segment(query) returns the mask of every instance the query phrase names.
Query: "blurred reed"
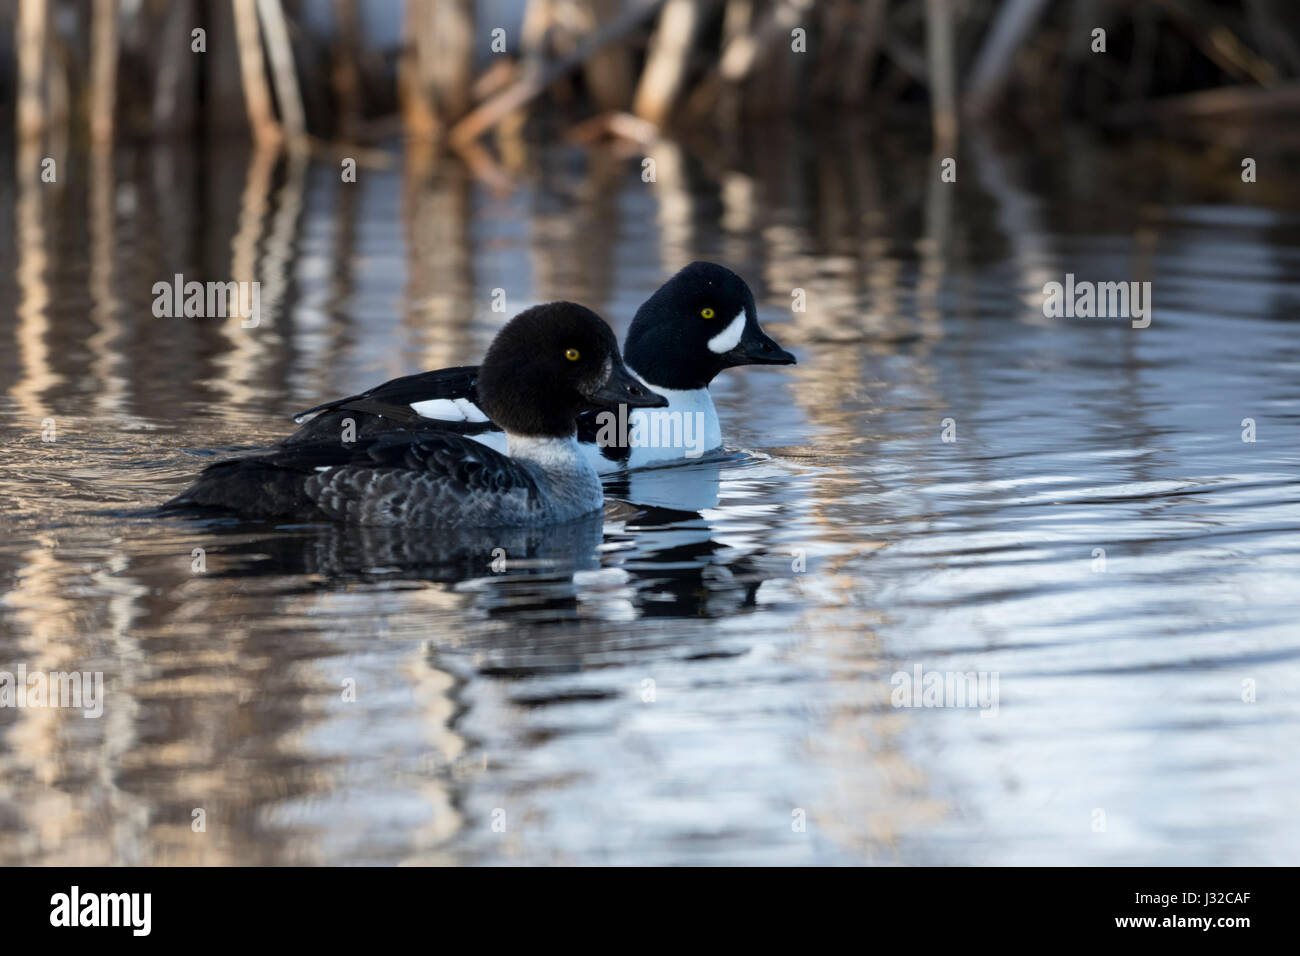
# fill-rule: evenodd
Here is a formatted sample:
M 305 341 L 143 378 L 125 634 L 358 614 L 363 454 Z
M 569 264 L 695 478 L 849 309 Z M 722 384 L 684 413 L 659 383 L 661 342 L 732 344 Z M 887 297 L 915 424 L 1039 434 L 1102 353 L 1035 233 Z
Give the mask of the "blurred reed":
M 1062 116 L 1121 126 L 1295 111 L 1300 104 L 1300 26 L 1293 0 L 702 0 L 515 0 L 518 28 L 495 23 L 509 3 L 466 0 L 405 0 L 399 40 L 386 48 L 366 40 L 359 0 L 16 0 L 0 9 L 0 28 L 13 59 L 0 55 L 0 86 L 12 93 L 10 123 L 20 141 L 50 133 L 103 147 L 122 139 L 236 135 L 292 149 L 375 142 L 397 133 L 412 141 L 447 144 L 487 162 L 484 135 L 537 122 L 546 132 L 644 141 L 678 128 L 725 129 L 762 115 L 819 115 L 851 109 L 869 115 L 928 116 L 936 150 L 955 145 L 961 122 L 1010 115 L 1032 122 Z

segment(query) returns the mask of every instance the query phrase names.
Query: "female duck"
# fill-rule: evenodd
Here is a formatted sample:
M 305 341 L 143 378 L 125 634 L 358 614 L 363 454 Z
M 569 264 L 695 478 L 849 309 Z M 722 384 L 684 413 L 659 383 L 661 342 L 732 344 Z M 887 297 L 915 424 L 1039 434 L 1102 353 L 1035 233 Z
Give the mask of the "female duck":
M 562 301 L 528 309 L 505 325 L 494 339 L 477 373 L 477 397 L 481 406 L 506 433 L 509 454 L 502 454 L 465 436 L 443 431 L 393 431 L 346 442 L 337 437 L 282 446 L 264 454 L 209 465 L 192 487 L 167 504 L 168 509 L 218 509 L 251 517 L 316 521 L 321 519 L 372 525 L 467 527 L 533 526 L 571 520 L 601 509 L 604 500 L 598 474 L 578 447 L 575 424 L 581 412 L 622 403 L 632 407 L 663 407 L 668 403 L 631 375 L 622 362 L 612 330 L 598 315 L 579 305 Z

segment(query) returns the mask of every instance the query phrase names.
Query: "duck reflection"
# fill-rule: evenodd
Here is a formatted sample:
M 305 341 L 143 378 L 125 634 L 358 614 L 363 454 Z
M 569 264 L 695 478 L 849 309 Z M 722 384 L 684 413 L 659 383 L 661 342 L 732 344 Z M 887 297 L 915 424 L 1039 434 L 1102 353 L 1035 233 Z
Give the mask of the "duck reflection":
M 607 495 L 637 505 L 690 514 L 703 512 L 718 507 L 723 464 L 743 459 L 744 455 L 720 453 L 688 463 L 642 469 L 619 473 L 604 480 Z
M 735 549 L 716 540 L 709 524 L 698 514 L 651 507 L 625 526 L 637 539 L 637 553 L 622 565 L 634 582 L 638 615 L 647 618 L 715 618 L 755 609 L 758 589 L 769 575 L 751 555 L 736 554 Z
M 718 541 L 716 530 L 704 513 L 718 507 L 724 466 L 746 457 L 735 454 L 702 460 L 691 464 L 630 472 L 606 481 L 606 493 L 632 504 L 637 512 L 623 524 L 635 541 L 636 549 L 621 565 L 634 582 L 638 616 L 650 618 L 673 617 L 719 617 L 755 608 L 758 589 L 771 572 L 760 563 L 759 556 Z
M 424 581 L 453 584 L 484 577 L 524 575 L 571 576 L 576 571 L 598 567 L 597 549 L 601 541 L 602 516 L 598 513 L 576 521 L 534 528 L 444 529 L 342 525 L 277 526 L 237 521 L 210 522 L 207 529 L 218 537 L 210 550 L 220 557 L 208 573 L 213 576 L 235 578 L 293 575 L 317 577 L 319 588 L 350 582 Z

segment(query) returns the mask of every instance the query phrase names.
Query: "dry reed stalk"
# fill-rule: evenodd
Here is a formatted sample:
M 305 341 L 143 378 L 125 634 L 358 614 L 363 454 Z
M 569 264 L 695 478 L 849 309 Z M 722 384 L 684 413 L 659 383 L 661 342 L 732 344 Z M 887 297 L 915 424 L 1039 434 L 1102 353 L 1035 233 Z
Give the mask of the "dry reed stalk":
M 971 71 L 967 86 L 965 108 L 970 116 L 987 116 L 1002 95 L 1012 70 L 1017 52 L 1043 11 L 1047 0 L 1005 0 L 997 12 Z
M 427 70 L 425 64 L 427 58 L 425 37 L 430 19 L 430 0 L 407 0 L 404 28 L 403 47 L 398 66 L 399 99 L 405 135 L 409 140 L 430 141 L 436 138 L 439 128 L 435 106 L 429 90 L 424 81 Z
M 280 0 L 257 0 L 257 8 L 264 36 L 283 127 L 291 147 L 301 150 L 306 144 L 306 124 L 298 81 L 284 13 Z
M 632 113 L 648 121 L 663 127 L 684 85 L 692 51 L 702 22 L 713 6 L 711 0 L 668 0 L 652 40 L 648 58 L 635 94 Z
M 47 52 L 46 37 L 46 0 L 19 0 L 15 38 L 18 80 L 16 122 L 19 138 L 29 139 L 39 136 L 45 125 L 42 90 Z
M 100 148 L 112 142 L 116 101 L 116 79 L 118 59 L 117 0 L 94 0 L 92 11 L 90 97 L 90 123 L 92 144 Z
M 259 32 L 255 0 L 232 0 L 237 47 L 247 116 L 255 141 L 261 146 L 277 146 L 282 140 L 281 130 L 275 118 L 271 96 L 266 80 L 265 65 Z
M 957 115 L 955 44 L 952 7 L 950 0 L 926 0 L 926 42 L 934 144 L 936 150 L 947 154 L 955 146 L 958 132 Z
M 474 109 L 453 128 L 451 135 L 452 144 L 460 149 L 503 120 L 511 113 L 540 95 L 557 79 L 580 67 L 593 54 L 608 45 L 625 39 L 660 8 L 666 0 L 644 0 L 597 31 L 568 56 L 548 65 L 539 71 L 526 71 L 521 79 Z

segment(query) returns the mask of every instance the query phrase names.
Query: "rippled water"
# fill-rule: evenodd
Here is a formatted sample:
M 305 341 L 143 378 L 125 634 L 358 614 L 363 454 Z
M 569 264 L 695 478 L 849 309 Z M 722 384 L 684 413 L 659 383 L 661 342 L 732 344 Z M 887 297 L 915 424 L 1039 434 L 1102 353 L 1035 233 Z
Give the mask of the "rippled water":
M 497 194 L 453 164 L 400 153 L 345 185 L 332 158 L 292 162 L 234 152 L 149 151 L 96 160 L 63 156 L 57 185 L 31 178 L 32 156 L 4 166 L 0 210 L 13 241 L 0 247 L 0 515 L 0 670 L 103 672 L 103 717 L 50 708 L 0 709 L 0 861 L 7 863 L 1296 863 L 1300 841 L 1293 798 L 1300 781 L 1300 350 L 1296 336 L 1300 210 L 1284 157 L 1260 155 L 1260 183 L 1241 184 L 1239 157 L 1195 146 L 970 140 L 949 185 L 920 145 L 848 127 L 829 137 L 786 131 L 758 133 L 725 162 L 714 145 L 656 147 L 657 183 L 642 183 L 640 158 L 558 148 L 524 156 L 514 191 Z M 292 411 L 412 370 L 475 361 L 504 317 L 491 304 L 502 288 L 511 314 L 539 300 L 576 298 L 625 328 L 639 302 L 691 258 L 721 260 L 752 282 L 767 330 L 799 355 L 797 368 L 728 371 L 714 385 L 730 455 L 611 481 L 606 518 L 529 539 L 450 541 L 429 533 L 205 523 L 149 515 L 210 459 L 285 435 Z M 261 279 L 263 324 L 152 317 L 152 284 L 178 273 L 203 280 Z M 1043 318 L 1042 285 L 1069 273 L 1093 281 L 1150 280 L 1154 321 Z M 997 680 L 987 707 L 897 707 L 894 691 L 917 671 Z M 525 555 L 494 574 L 490 550 Z

